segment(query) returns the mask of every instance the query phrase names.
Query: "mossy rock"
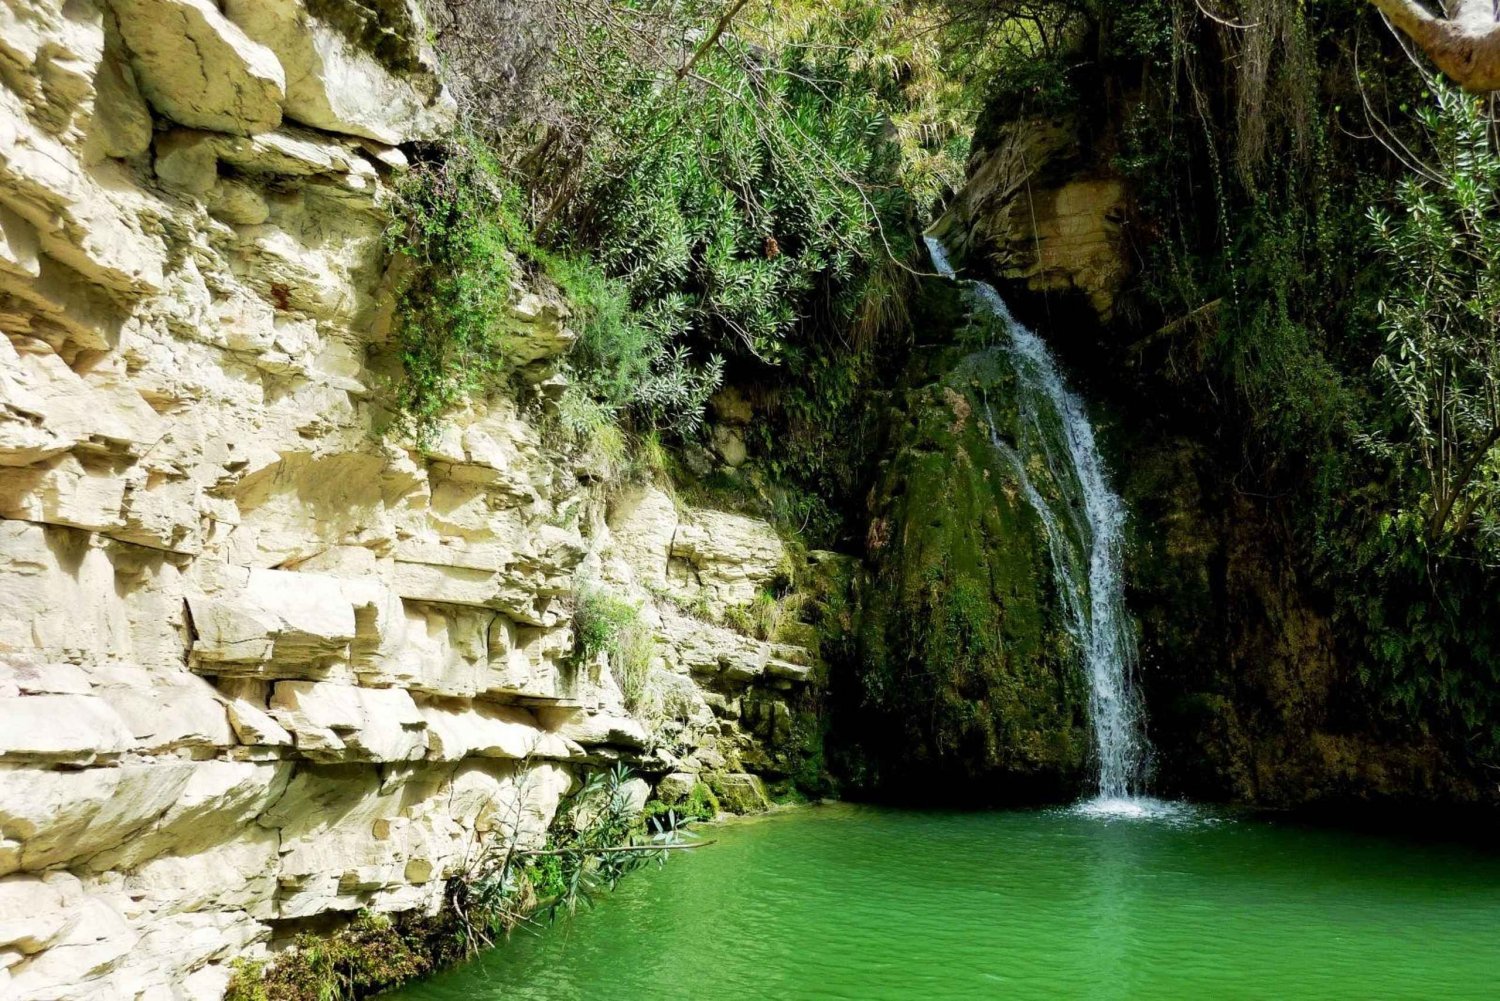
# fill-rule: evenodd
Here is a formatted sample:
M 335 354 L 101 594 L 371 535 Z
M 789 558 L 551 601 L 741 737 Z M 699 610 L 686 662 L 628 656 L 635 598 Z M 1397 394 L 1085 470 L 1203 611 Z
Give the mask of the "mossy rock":
M 873 494 L 868 540 L 871 581 L 864 596 L 859 635 L 858 775 L 852 778 L 868 791 L 911 798 L 975 801 L 1036 801 L 1070 797 L 1082 781 L 1090 746 L 1086 720 L 1087 691 L 1066 633 L 1043 524 L 1027 500 L 1017 475 L 995 446 L 994 436 L 1015 441 L 1017 424 L 1011 368 L 995 349 L 966 354 L 950 350 L 933 352 L 914 372 L 919 380 L 895 415 L 887 465 Z
M 745 773 L 724 773 L 708 776 L 708 785 L 721 808 L 729 813 L 745 815 L 761 813 L 770 809 L 771 804 L 761 779 L 757 776 Z

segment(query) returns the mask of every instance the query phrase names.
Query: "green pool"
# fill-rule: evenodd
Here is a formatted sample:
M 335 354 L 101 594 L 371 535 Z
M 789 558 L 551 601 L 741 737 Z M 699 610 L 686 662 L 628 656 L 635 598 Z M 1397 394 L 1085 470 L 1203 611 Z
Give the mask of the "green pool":
M 1153 819 L 1104 819 L 1072 812 L 938 813 L 837 806 L 805 809 L 712 830 L 718 843 L 631 878 L 597 907 L 552 927 L 516 933 L 508 943 L 466 966 L 396 994 L 403 1001 L 614 1001 L 733 999 L 1228 999 L 1475 999 L 1500 997 L 1500 858 L 1473 849 L 1185 812 Z

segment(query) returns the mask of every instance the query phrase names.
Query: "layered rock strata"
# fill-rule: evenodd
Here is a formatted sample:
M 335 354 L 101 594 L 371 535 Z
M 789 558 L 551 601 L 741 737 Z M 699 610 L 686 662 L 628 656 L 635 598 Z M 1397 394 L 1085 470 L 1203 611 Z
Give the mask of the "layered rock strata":
M 436 135 L 452 115 L 410 3 L 17 0 L 0 11 L 0 523 L 0 998 L 200 999 L 220 997 L 234 957 L 262 955 L 293 929 L 358 912 L 436 908 L 448 879 L 491 837 L 536 845 L 583 767 L 626 759 L 650 776 L 774 769 L 777 713 L 816 670 L 808 650 L 750 639 L 707 621 L 750 601 L 784 571 L 785 553 L 768 525 L 736 514 L 682 509 L 660 490 L 639 488 L 611 506 L 590 470 L 549 450 L 524 399 L 476 402 L 425 452 L 384 437 L 383 389 L 393 370 L 382 238 L 391 183 L 407 164 L 400 144 Z M 580 664 L 573 651 L 572 602 L 582 576 L 630 596 L 657 637 L 645 708 L 629 713 L 606 660 Z M 564 304 L 518 287 L 510 326 L 517 357 L 546 370 L 573 341 Z

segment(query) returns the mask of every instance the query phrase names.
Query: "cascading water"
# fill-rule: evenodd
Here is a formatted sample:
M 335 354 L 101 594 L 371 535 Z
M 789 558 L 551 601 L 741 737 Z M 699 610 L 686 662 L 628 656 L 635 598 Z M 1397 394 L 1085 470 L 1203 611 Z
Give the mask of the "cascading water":
M 1004 443 L 990 418 L 991 437 L 998 451 L 1013 468 L 1027 498 L 1045 526 L 1051 560 L 1067 618 L 1067 628 L 1081 650 L 1090 689 L 1089 705 L 1098 769 L 1097 798 L 1085 805 L 1090 811 L 1113 814 L 1145 815 L 1157 804 L 1135 799 L 1142 791 L 1148 754 L 1142 705 L 1133 683 L 1136 658 L 1134 632 L 1125 608 L 1122 556 L 1125 507 L 1110 487 L 1084 406 L 1064 381 L 1048 349 L 1037 335 L 1015 321 L 997 290 L 984 282 L 970 282 L 979 308 L 996 317 L 1010 334 L 1006 354 L 1015 372 L 1023 441 Z M 930 235 L 926 240 L 936 269 L 946 278 L 957 278 L 940 241 Z M 1044 495 L 1027 465 L 1036 458 L 1051 499 Z

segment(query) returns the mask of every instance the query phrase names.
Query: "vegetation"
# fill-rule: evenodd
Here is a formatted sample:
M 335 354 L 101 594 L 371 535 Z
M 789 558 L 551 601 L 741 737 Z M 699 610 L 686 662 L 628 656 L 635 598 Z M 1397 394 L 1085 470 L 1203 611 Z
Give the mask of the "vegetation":
M 640 618 L 640 608 L 594 587 L 585 587 L 576 595 L 573 621 L 577 660 L 586 666 L 602 654 L 606 655 L 613 677 L 620 688 L 628 709 L 635 711 L 641 709 L 646 695 L 650 669 L 655 655 L 655 643 L 652 631 Z
M 767 451 L 766 482 L 755 489 L 782 523 L 828 543 L 846 531 L 844 506 L 862 468 L 861 437 L 832 431 L 860 419 L 880 336 L 900 335 L 919 207 L 941 197 L 960 180 L 980 91 L 944 65 L 940 8 L 891 0 L 745 2 L 741 0 L 640 0 L 626 5 L 584 0 L 450 0 L 436 10 L 436 38 L 461 101 L 468 133 L 429 151 L 404 189 L 390 245 L 414 263 L 397 317 L 404 376 L 394 396 L 397 430 L 426 442 L 446 412 L 498 388 L 517 373 L 506 352 L 506 279 L 546 272 L 568 297 L 582 336 L 565 362 L 571 383 L 558 407 L 560 429 L 623 469 L 631 451 L 656 441 L 690 442 L 699 430 L 707 399 L 726 376 L 767 387 L 759 403 L 770 418 L 755 429 L 784 444 Z
M 937 364 L 942 378 L 908 392 L 893 455 L 873 493 L 874 515 L 868 545 L 873 581 L 864 603 L 856 667 L 844 681 L 838 716 L 851 782 L 868 792 L 929 800 L 954 791 L 982 786 L 989 802 L 1049 799 L 1075 787 L 1083 771 L 1088 746 L 1080 709 L 1087 692 L 1075 664 L 1052 579 L 1044 531 L 1014 475 L 992 444 L 990 419 L 1001 436 L 1014 440 L 1021 417 L 1012 397 L 1009 367 L 988 350 L 964 356 L 960 348 Z
M 407 260 L 406 279 L 397 300 L 395 332 L 405 376 L 396 391 L 397 430 L 425 444 L 431 441 L 437 421 L 458 404 L 496 388 L 507 373 L 507 311 L 511 298 L 515 249 L 524 244 L 525 232 L 519 219 L 515 191 L 499 181 L 494 159 L 478 142 L 455 142 L 442 156 L 418 166 L 403 179 L 386 237 L 389 250 Z
M 350 926 L 330 936 L 299 935 L 290 950 L 268 965 L 244 960 L 236 962 L 234 975 L 226 991 L 225 1001 L 349 1001 L 369 997 L 407 982 L 433 969 L 432 958 L 420 950 L 417 937 L 385 916 L 363 911 Z
M 870 526 L 866 504 L 888 398 L 912 356 L 916 229 L 961 176 L 973 119 L 979 147 L 996 143 L 1002 123 L 1037 114 L 1073 123 L 1089 145 L 1078 155 L 1131 181 L 1130 250 L 1140 266 L 1116 321 L 1154 354 L 1165 413 L 1148 433 L 1188 436 L 1208 449 L 1222 510 L 1247 509 L 1277 528 L 1289 567 L 1325 598 L 1352 682 L 1339 711 L 1435 738 L 1476 762 L 1500 761 L 1500 698 L 1493 685 L 1500 646 L 1500 464 L 1495 342 L 1497 243 L 1493 111 L 1417 68 L 1366 0 L 1293 5 L 1272 0 L 963 0 L 834 2 L 715 0 L 449 0 L 437 21 L 437 40 L 460 90 L 468 138 L 426 152 L 402 193 L 405 219 L 390 239 L 411 264 L 397 334 L 406 375 L 395 399 L 403 431 L 429 436 L 445 412 L 510 380 L 505 305 L 511 280 L 551 278 L 571 302 L 581 337 L 563 364 L 571 384 L 555 409 L 559 443 L 587 443 L 621 470 L 642 450 L 657 457 L 636 468 L 687 470 L 718 498 L 755 509 L 810 545 L 856 551 L 892 527 Z M 745 394 L 755 419 L 738 427 L 753 458 L 744 468 L 704 470 L 691 461 L 712 394 L 727 381 Z M 922 643 L 965 650 L 963 571 L 924 565 L 927 593 L 947 596 L 926 614 Z M 612 669 L 637 705 L 649 651 L 622 629 L 605 642 Z M 779 606 L 772 595 L 727 617 L 748 635 L 775 636 Z
M 624 876 L 648 865 L 663 865 L 671 850 L 692 847 L 687 828 L 691 818 L 673 813 L 649 818 L 633 800 L 629 786 L 633 776 L 627 767 L 620 764 L 609 770 L 590 773 L 581 788 L 560 807 L 546 843 L 539 849 L 519 849 L 509 838 L 496 837 L 459 883 L 460 893 L 451 897 L 454 911 L 474 948 L 487 944 L 528 915 L 549 921 L 576 910 L 580 904 L 592 906 L 598 893 L 614 888 Z
M 1119 325 L 1142 336 L 1136 359 L 1148 358 L 1159 410 L 1121 404 L 1148 424 L 1130 430 L 1135 442 L 1191 439 L 1206 451 L 1195 459 L 1219 509 L 1262 520 L 1268 529 L 1267 562 L 1313 586 L 1330 608 L 1339 675 L 1325 712 L 1391 737 L 1435 744 L 1474 771 L 1500 761 L 1500 700 L 1495 696 L 1500 604 L 1493 582 L 1497 455 L 1492 437 L 1496 267 L 1493 107 L 1453 90 L 1418 64 L 1363 0 L 1302 5 L 1260 0 L 1155 0 L 1126 7 L 1090 1 L 951 0 L 956 22 L 1003 45 L 1030 46 L 1040 65 L 1000 85 L 976 143 L 993 142 L 1001 121 L 1036 111 L 1067 113 L 1096 147 L 1084 152 L 1129 178 L 1135 198 L 1128 226 L 1140 274 L 1119 305 Z M 1314 636 L 1297 636 L 1310 647 L 1288 655 L 1322 664 Z M 1184 683 L 1208 689 L 1200 669 L 1182 668 Z M 1222 679 L 1231 693 L 1244 679 Z M 1078 99 L 1103 93 L 1104 105 Z
M 1376 366 L 1385 377 L 1429 484 L 1421 501 L 1428 543 L 1437 545 L 1475 529 L 1488 540 L 1500 540 L 1500 454 L 1495 447 L 1500 440 L 1500 163 L 1480 103 L 1439 83 L 1433 103 L 1418 113 L 1435 155 L 1424 171 L 1401 180 L 1397 193 L 1397 217 L 1377 206 L 1370 213 L 1379 246 L 1390 266 L 1387 293 L 1376 302 L 1388 343 Z M 1500 557 L 1500 546 L 1480 544 L 1486 559 Z
M 676 804 L 669 804 L 656 799 L 647 804 L 644 817 L 649 828 L 660 830 L 679 828 L 694 821 L 709 821 L 715 819 L 720 811 L 720 804 L 708 784 L 697 780 L 686 799 Z
M 627 874 L 648 865 L 663 865 L 672 850 L 693 846 L 688 828 L 693 820 L 713 818 L 718 804 L 701 784 L 681 809 L 642 812 L 629 794 L 630 772 L 623 764 L 607 771 L 590 773 L 580 790 L 561 805 L 542 848 L 521 848 L 511 835 L 520 819 L 521 802 L 459 875 L 448 883 L 444 910 L 434 917 L 407 914 L 398 919 L 363 911 L 352 924 L 330 935 L 302 934 L 271 962 L 236 961 L 225 1001 L 355 1001 L 373 996 L 458 961 L 495 942 L 525 920 L 554 920 L 612 888 Z
M 568 363 L 574 377 L 560 408 L 561 423 L 575 440 L 601 446 L 611 458 L 621 459 L 625 444 L 619 426 L 627 420 L 646 437 L 664 430 L 684 435 L 697 427 L 706 401 L 721 379 L 721 361 L 695 367 L 652 315 L 632 309 L 626 287 L 583 257 L 551 252 L 533 242 L 523 220 L 523 195 L 494 154 L 470 134 L 435 148 L 403 178 L 386 238 L 389 250 L 407 262 L 397 302 L 395 333 L 404 372 L 393 400 L 396 432 L 428 446 L 447 414 L 470 401 L 507 387 L 519 368 L 511 347 L 520 330 L 510 311 L 520 283 L 552 281 L 570 307 L 578 340 Z
M 771 591 L 762 589 L 748 605 L 726 608 L 725 623 L 741 634 L 765 641 L 774 641 L 779 638 L 783 617 L 789 613 L 788 604 L 796 604 L 781 598 Z

